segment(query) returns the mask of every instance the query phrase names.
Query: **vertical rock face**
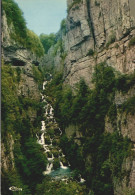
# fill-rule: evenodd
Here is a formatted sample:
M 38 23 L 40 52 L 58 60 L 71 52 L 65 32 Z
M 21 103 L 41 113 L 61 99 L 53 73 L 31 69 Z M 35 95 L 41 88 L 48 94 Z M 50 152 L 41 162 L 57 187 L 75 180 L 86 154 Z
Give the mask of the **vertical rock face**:
M 32 68 L 32 64 L 39 64 L 39 59 L 27 49 L 20 45 L 11 38 L 11 35 L 14 31 L 14 27 L 11 22 L 11 25 L 8 25 L 7 20 L 5 13 L 3 13 L 2 18 L 2 58 L 4 62 L 4 64 L 11 64 L 12 68 L 20 68 L 21 72 L 20 76 L 20 80 L 17 86 L 17 92 L 16 96 L 19 96 L 23 98 L 30 98 L 35 101 L 40 102 L 40 92 L 38 88 L 38 86 L 34 79 Z M 15 141 L 13 136 L 9 133 L 7 133 L 6 137 L 2 139 L 4 139 L 4 141 L 2 141 L 2 155 L 1 153 L 2 159 L 2 169 L 6 172 L 10 171 L 14 169 L 15 169 L 14 154 L 14 145 Z M 37 112 L 34 108 L 30 108 L 27 112 L 28 116 L 29 116 L 31 121 L 33 121 L 37 116 Z
M 15 168 L 14 161 L 14 156 L 13 152 L 14 148 L 14 141 L 12 135 L 8 134 L 7 137 L 7 138 L 9 141 L 9 142 L 7 141 L 6 143 L 6 147 L 5 146 L 3 142 L 1 145 L 1 154 L 2 158 L 1 161 L 1 165 L 4 170 L 7 170 Z M 6 148 L 7 147 L 8 148 L 8 152 Z M 8 155 L 5 154 L 8 153 Z
M 11 38 L 11 34 L 15 33 L 14 32 L 14 27 L 11 22 L 10 26 L 9 24 L 8 26 L 7 19 L 5 12 L 3 10 L 2 21 L 2 57 L 4 61 L 4 63 L 9 63 L 13 66 L 11 67 L 18 67 L 24 70 L 22 76 L 22 78 L 19 85 L 18 92 L 19 95 L 28 96 L 28 93 L 31 97 L 37 98 L 39 101 L 40 95 L 37 84 L 35 82 L 33 76 L 32 68 L 32 64 L 35 65 L 39 65 L 40 61 L 40 59 L 34 54 L 32 52 L 16 42 Z
M 15 32 L 14 27 L 12 23 L 10 25 L 8 24 L 6 15 L 4 11 L 3 10 L 2 17 L 2 58 L 4 59 L 5 63 L 10 63 L 14 66 L 29 66 L 31 64 L 39 65 L 39 63 L 40 59 L 37 56 L 20 44 L 13 39 L 12 38 L 12 34 L 16 33 Z
M 134 10 L 135 6 L 135 1 L 133 0 L 90 0 L 68 0 L 67 2 L 68 10 L 68 14 L 66 23 L 67 25 L 67 32 L 62 37 L 64 44 L 64 49 L 67 54 L 64 63 L 64 72 L 65 84 L 69 84 L 73 88 L 78 81 L 82 78 L 84 78 L 89 87 L 93 87 L 91 81 L 95 66 L 100 63 L 105 61 L 108 65 L 112 67 L 117 71 L 123 74 L 132 74 L 135 69 L 135 44 L 130 46 L 131 41 L 135 36 L 135 14 Z M 134 86 L 126 92 L 128 93 L 123 94 L 119 92 L 115 94 L 115 98 L 114 102 L 117 108 L 117 114 L 115 124 L 111 123 L 107 115 L 105 121 L 105 130 L 112 133 L 117 128 L 121 132 L 123 136 L 128 136 L 134 144 L 135 140 L 135 115 L 130 113 L 121 112 L 119 108 L 122 104 L 135 95 Z M 130 172 L 129 179 L 128 187 L 134 188 L 135 178 L 134 161 L 134 154 L 132 159 L 126 159 L 126 162 L 123 162 L 124 169 Z M 118 195 L 126 193 L 125 191 L 126 185 L 127 178 L 119 183 L 119 185 L 115 185 L 115 194 Z M 72 136 L 72 132 L 73 133 L 77 132 L 77 129 L 70 126 L 66 128 L 66 133 L 68 137 Z M 56 63 L 54 61 L 54 65 L 58 67 Z
M 77 1 L 68 0 L 67 4 L 69 8 L 67 19 L 67 34 L 63 37 L 65 45 L 65 49 L 68 54 L 66 58 L 64 71 L 65 75 L 65 83 L 69 83 L 72 87 L 83 76 L 90 87 L 91 77 L 94 68 L 96 64 L 105 61 L 111 66 L 122 73 L 131 73 L 135 68 L 134 46 L 130 49 L 128 45 L 130 40 L 135 34 L 135 30 L 133 30 L 135 26 L 135 15 L 133 9 L 135 6 L 135 2 L 132 0 L 127 1 L 125 0 L 121 1 L 121 0 L 108 1 L 100 0 L 102 1 L 94 0 L 83 0 L 76 3 Z

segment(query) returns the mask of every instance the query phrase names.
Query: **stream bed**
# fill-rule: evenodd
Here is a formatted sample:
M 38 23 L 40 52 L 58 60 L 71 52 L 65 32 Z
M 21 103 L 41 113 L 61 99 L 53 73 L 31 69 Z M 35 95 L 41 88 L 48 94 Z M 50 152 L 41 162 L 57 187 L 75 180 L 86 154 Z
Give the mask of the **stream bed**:
M 44 116 L 45 120 L 41 121 L 41 128 L 40 132 L 36 134 L 37 140 L 40 145 L 42 145 L 43 149 L 47 156 L 48 162 L 46 169 L 43 173 L 45 175 L 49 175 L 53 178 L 51 179 L 60 180 L 66 180 L 69 178 L 70 178 L 72 172 L 70 168 L 70 165 L 62 151 L 60 147 L 59 148 L 60 138 L 61 134 L 62 136 L 62 132 L 61 130 L 58 126 L 54 117 L 53 110 L 52 106 L 46 101 L 46 95 L 41 94 L 42 96 L 42 102 L 46 103 L 45 104 L 44 109 L 45 111 Z M 43 90 L 45 90 L 45 87 L 47 83 L 47 81 L 46 80 L 43 84 Z

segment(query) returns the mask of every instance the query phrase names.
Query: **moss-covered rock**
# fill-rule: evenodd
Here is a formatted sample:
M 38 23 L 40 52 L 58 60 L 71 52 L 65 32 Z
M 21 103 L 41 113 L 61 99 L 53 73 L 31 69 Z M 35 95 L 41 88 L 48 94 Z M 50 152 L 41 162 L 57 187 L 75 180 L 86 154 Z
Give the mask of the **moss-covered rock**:
M 60 163 L 58 158 L 55 158 L 53 164 L 53 168 L 56 169 L 60 167 Z
M 52 152 L 55 158 L 56 156 L 56 159 L 59 155 L 59 151 L 56 149 L 52 149 Z

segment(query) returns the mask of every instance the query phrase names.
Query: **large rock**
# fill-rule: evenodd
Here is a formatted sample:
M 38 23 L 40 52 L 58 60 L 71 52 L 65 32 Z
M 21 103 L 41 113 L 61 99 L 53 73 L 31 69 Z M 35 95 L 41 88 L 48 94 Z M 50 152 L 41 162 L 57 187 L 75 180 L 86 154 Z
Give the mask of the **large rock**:
M 3 58 L 5 63 L 10 63 L 14 66 L 18 66 L 21 67 L 23 66 L 32 64 L 39 65 L 40 61 L 40 59 L 34 54 L 29 50 L 24 47 L 11 38 L 11 34 L 15 33 L 14 32 L 14 27 L 12 23 L 9 25 L 8 26 L 6 15 L 4 11 L 3 10 L 2 19 L 2 58 Z
M 63 33 L 62 39 L 64 43 L 64 50 L 67 54 L 64 64 L 64 73 L 65 83 L 70 84 L 74 89 L 74 85 L 83 77 L 88 85 L 92 87 L 91 80 L 95 65 L 104 61 L 106 61 L 108 65 L 113 67 L 119 72 L 128 74 L 133 72 L 135 68 L 135 57 L 134 53 L 135 47 L 128 47 L 131 38 L 135 36 L 135 30 L 133 30 L 135 27 L 135 14 L 133 8 L 135 4 L 134 0 L 128 0 L 130 1 L 122 0 L 107 0 L 109 1 L 101 0 L 102 1 L 96 0 L 82 0 L 79 4 L 75 3 L 71 8 L 68 13 L 67 20 L 67 32 L 65 36 Z M 58 52 L 54 59 L 53 63 L 57 70 L 59 70 L 61 62 L 60 53 Z M 69 0 L 67 2 L 68 8 L 75 1 Z M 92 55 L 88 55 L 89 51 L 93 51 L 95 53 Z M 52 55 L 47 62 L 51 62 Z

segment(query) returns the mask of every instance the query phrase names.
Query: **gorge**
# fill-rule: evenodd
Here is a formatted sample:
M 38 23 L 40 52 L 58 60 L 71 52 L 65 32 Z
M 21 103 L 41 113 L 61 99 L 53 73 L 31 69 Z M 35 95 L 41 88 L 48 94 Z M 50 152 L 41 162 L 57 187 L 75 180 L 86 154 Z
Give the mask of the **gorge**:
M 23 15 L 16 3 L 12 0 L 2 0 L 2 118 L 1 122 L 2 130 L 1 152 L 2 176 L 2 195 L 18 194 L 39 195 L 63 194 L 68 195 L 135 195 L 135 11 L 134 13 L 135 4 L 134 0 L 67 0 L 67 18 L 62 21 L 60 29 L 55 35 L 48 35 L 48 43 L 44 36 L 39 37 L 27 28 Z M 46 46 L 51 39 L 52 41 L 47 50 L 45 51 Z

